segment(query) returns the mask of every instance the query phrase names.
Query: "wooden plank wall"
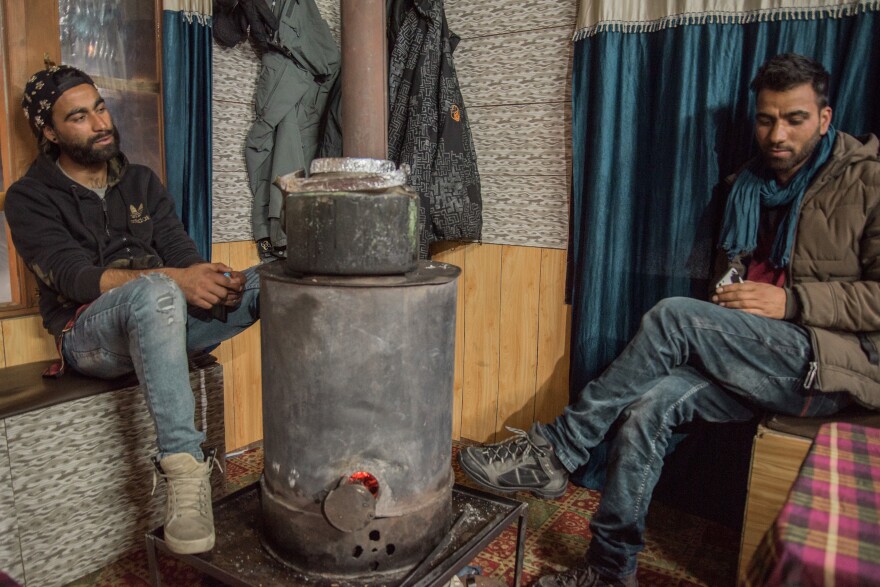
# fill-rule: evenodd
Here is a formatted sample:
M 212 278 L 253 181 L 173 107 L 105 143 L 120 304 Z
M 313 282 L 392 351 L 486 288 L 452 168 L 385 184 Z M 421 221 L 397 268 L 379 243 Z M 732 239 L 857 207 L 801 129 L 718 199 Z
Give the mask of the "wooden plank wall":
M 481 244 L 457 244 L 435 253 L 434 259 L 456 265 L 464 270 L 459 286 L 454 399 L 453 437 L 484 442 L 498 440 L 509 435 L 504 426 L 526 429 L 535 419 L 550 423 L 568 402 L 568 379 L 570 319 L 570 307 L 564 304 L 565 250 Z
M 262 440 L 262 385 L 260 327 L 259 323 L 244 332 L 220 345 L 214 352 L 224 368 L 225 417 L 226 425 L 226 450 L 247 446 Z M 238 270 L 243 270 L 258 263 L 259 259 L 253 242 L 247 241 L 213 244 L 211 261 L 224 263 Z

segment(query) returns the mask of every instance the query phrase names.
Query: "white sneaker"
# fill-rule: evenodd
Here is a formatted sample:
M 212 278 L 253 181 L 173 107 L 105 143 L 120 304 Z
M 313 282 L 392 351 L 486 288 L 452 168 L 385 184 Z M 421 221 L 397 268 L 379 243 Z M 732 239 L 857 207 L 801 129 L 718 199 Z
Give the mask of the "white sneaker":
M 166 480 L 167 497 L 164 524 L 164 540 L 171 551 L 178 554 L 194 554 L 208 551 L 213 548 L 215 540 L 211 494 L 210 477 L 215 460 L 212 454 L 205 462 L 200 463 L 189 453 L 178 453 L 165 456 L 157 465 L 157 474 Z

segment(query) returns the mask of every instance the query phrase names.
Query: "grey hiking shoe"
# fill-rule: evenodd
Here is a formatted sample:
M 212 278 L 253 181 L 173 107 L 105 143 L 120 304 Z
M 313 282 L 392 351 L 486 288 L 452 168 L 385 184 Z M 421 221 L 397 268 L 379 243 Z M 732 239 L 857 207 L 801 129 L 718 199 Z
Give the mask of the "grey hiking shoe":
M 464 447 L 459 452 L 459 461 L 462 468 L 474 481 L 488 488 L 502 492 L 529 491 L 541 498 L 558 498 L 565 493 L 568 480 L 568 472 L 555 455 L 553 447 L 538 431 L 537 424 L 533 424 L 529 432 L 509 427 L 507 429 L 514 433 L 513 437 L 499 443 L 489 445 Z
M 213 451 L 205 461 L 200 463 L 189 453 L 180 453 L 168 455 L 156 464 L 157 474 L 165 479 L 167 492 L 166 507 L 164 522 L 164 540 L 171 551 L 180 554 L 192 554 L 205 552 L 213 548 L 215 540 L 211 494 L 210 477 L 215 461 Z
M 542 576 L 532 587 L 638 587 L 638 582 L 635 574 L 622 578 L 613 578 L 602 575 L 591 566 L 578 566 L 564 572 Z

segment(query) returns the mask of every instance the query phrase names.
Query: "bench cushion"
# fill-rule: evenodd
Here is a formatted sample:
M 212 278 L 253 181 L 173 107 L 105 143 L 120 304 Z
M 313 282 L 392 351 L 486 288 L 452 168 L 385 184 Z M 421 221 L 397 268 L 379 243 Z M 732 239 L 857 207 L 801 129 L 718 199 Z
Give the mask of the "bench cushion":
M 35 410 L 110 391 L 114 391 L 137 385 L 137 380 L 134 374 L 112 379 L 100 379 L 82 375 L 71 369 L 67 369 L 62 377 L 56 378 L 41 377 L 43 373 L 55 360 L 49 360 L 14 366 L 0 369 L 0 419 L 16 416 Z M 190 369 L 201 368 L 217 361 L 212 355 L 200 354 L 190 359 Z

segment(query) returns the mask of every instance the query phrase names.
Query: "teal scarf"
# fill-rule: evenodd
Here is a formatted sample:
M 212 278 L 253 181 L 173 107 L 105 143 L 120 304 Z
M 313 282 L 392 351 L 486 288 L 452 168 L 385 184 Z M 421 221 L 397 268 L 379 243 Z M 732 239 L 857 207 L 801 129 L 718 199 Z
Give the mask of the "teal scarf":
M 772 176 L 763 167 L 760 158 L 756 158 L 736 179 L 725 208 L 719 246 L 726 251 L 730 259 L 740 254 L 750 254 L 757 246 L 757 237 L 761 207 L 774 207 L 790 204 L 789 212 L 780 223 L 771 251 L 770 260 L 776 268 L 783 268 L 789 264 L 796 225 L 802 199 L 815 174 L 829 158 L 836 138 L 836 130 L 830 126 L 827 132 L 820 140 L 808 162 L 800 169 L 786 186 L 780 187 Z

